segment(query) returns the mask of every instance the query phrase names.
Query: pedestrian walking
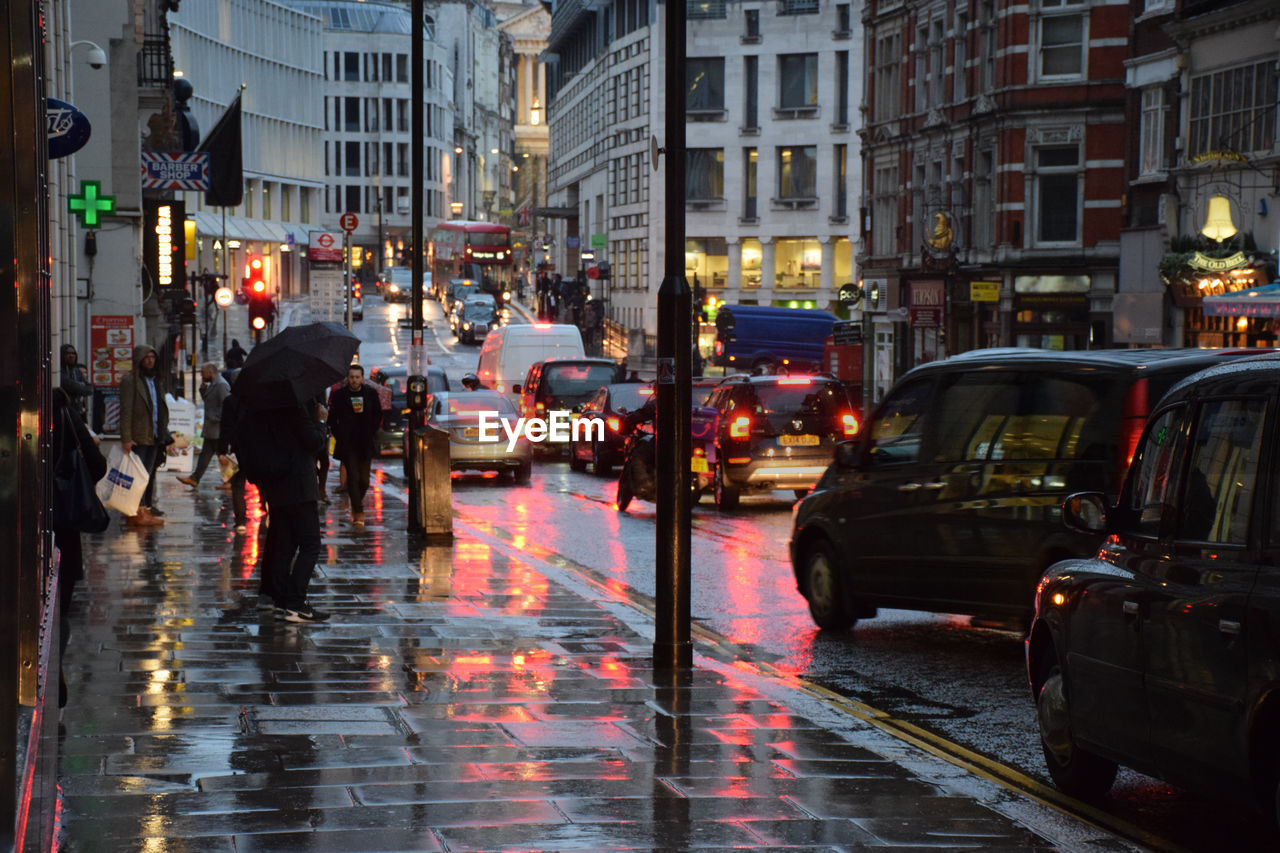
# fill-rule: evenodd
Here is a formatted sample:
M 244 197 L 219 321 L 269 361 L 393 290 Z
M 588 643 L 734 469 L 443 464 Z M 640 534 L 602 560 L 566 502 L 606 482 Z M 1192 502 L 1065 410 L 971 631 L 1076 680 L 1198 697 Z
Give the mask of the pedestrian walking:
M 233 441 L 234 428 L 239 418 L 239 401 L 233 393 L 229 393 L 224 398 L 221 406 L 219 434 L 216 443 L 220 466 L 227 466 L 233 463 L 232 455 L 235 451 Z M 247 532 L 248 517 L 246 495 L 247 479 L 245 473 L 237 464 L 236 471 L 224 485 L 230 490 L 235 529 L 238 534 Z M 233 385 L 240 370 L 234 370 L 229 384 Z
M 323 406 L 304 403 L 281 409 L 257 410 L 243 401 L 237 401 L 238 413 L 234 444 L 239 454 L 271 460 L 272 475 L 258 477 L 256 483 L 262 497 L 270 507 L 270 522 L 263 551 L 261 595 L 269 596 L 276 611 L 289 622 L 312 623 L 326 621 L 329 615 L 316 610 L 308 601 L 309 586 L 321 548 L 317 477 L 314 459 L 324 445 L 327 412 Z
M 204 402 L 203 444 L 192 476 L 180 476 L 177 481 L 196 489 L 209 464 L 216 454 L 222 416 L 223 404 L 230 392 L 230 385 L 219 373 L 216 364 L 207 361 L 200 368 L 202 381 L 199 392 Z
M 248 354 L 242 347 L 237 339 L 232 339 L 231 344 L 225 354 L 224 362 L 228 370 L 236 370 L 242 367 Z
M 354 363 L 348 368 L 347 383 L 330 394 L 330 409 L 329 426 L 335 440 L 335 456 L 346 468 L 346 491 L 350 500 L 353 524 L 360 527 L 365 525 L 363 499 L 369 485 L 371 463 L 375 452 L 376 435 L 382 416 L 378 393 L 364 382 L 364 368 Z
M 68 405 L 71 412 L 77 415 L 83 423 L 88 423 L 88 402 L 93 392 L 93 387 L 89 382 L 84 367 L 78 363 L 78 352 L 72 344 L 64 344 L 61 348 L 61 376 L 60 387 L 69 399 Z
M 135 453 L 148 472 L 149 480 L 142 497 L 138 512 L 127 520 L 131 526 L 155 526 L 163 524 L 163 513 L 154 504 L 155 476 L 161 456 L 169 442 L 168 411 L 156 366 L 158 357 L 156 350 L 148 345 L 140 345 L 134 348 L 133 369 L 123 377 L 120 384 L 120 425 L 121 449 L 124 454 Z

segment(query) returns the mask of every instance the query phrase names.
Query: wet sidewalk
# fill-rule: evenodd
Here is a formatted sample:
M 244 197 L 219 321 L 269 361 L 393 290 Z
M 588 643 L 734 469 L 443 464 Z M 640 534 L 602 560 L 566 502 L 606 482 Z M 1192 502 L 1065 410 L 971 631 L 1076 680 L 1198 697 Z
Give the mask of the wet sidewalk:
M 860 848 L 1123 849 L 1125 844 L 939 761 L 786 685 L 697 652 L 697 669 L 682 687 L 656 685 L 650 662 L 652 631 L 646 617 L 583 580 L 533 543 L 500 540 L 478 523 L 460 517 L 453 544 L 410 551 L 399 487 L 377 474 L 368 529 L 353 529 L 338 500 L 325 510 L 323 556 L 311 589 L 314 605 L 335 615 L 325 625 L 294 625 L 256 609 L 257 509 L 247 535 L 235 535 L 223 496 L 208 480 L 195 494 L 161 472 L 159 502 L 169 523 L 155 531 L 112 530 L 86 539 L 87 578 L 78 589 L 66 669 L 70 692 L 61 747 L 63 849 L 75 851 L 312 851 L 814 849 Z

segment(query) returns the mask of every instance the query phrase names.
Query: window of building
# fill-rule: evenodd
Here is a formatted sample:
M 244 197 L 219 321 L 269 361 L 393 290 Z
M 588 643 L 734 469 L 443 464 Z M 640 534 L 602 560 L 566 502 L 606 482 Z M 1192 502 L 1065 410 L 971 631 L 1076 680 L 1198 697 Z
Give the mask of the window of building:
M 983 0 L 980 9 L 979 51 L 978 64 L 979 84 L 978 91 L 988 95 L 994 88 L 996 78 L 995 71 L 997 44 L 997 32 L 993 0 Z
M 838 218 L 846 218 L 848 214 L 847 159 L 847 145 L 843 144 L 834 145 L 834 165 L 833 172 L 835 176 L 833 215 Z
M 778 59 L 779 77 L 779 105 L 783 110 L 816 107 L 818 100 L 818 80 L 817 76 L 818 58 L 816 52 L 805 54 L 781 54 Z
M 401 177 L 409 177 L 409 155 L 407 143 L 397 143 L 397 175 Z
M 895 32 L 880 36 L 876 42 L 874 98 L 874 117 L 876 121 L 885 121 L 894 119 L 900 114 L 901 102 L 901 41 L 900 34 Z
M 402 132 L 409 132 L 410 126 L 409 103 L 409 99 L 396 99 L 397 111 L 397 131 Z
M 818 287 L 820 283 L 822 256 L 821 245 L 815 237 L 778 239 L 775 243 L 775 286 L 784 289 L 813 289 Z
M 851 32 L 851 15 L 850 4 L 846 3 L 836 4 L 836 35 L 841 36 L 848 36 Z
M 408 63 L 409 58 L 407 54 L 396 53 L 396 82 L 403 83 L 409 82 Z
M 779 198 L 785 200 L 808 200 L 816 198 L 816 167 L 817 151 L 816 146 L 788 146 L 778 148 L 778 190 Z
M 726 9 L 725 0 L 686 0 L 687 19 L 721 19 L 726 18 Z
M 760 38 L 759 9 L 749 9 L 744 11 L 744 31 L 743 40 L 749 42 L 758 42 Z
M 389 53 L 381 53 L 381 66 L 382 64 L 381 81 L 390 82 L 393 80 L 392 67 L 392 55 Z
M 1065 77 L 1080 76 L 1084 70 L 1087 29 L 1086 18 L 1081 0 L 1040 0 L 1041 14 L 1037 22 L 1039 55 L 1039 77 Z
M 722 199 L 724 194 L 724 150 L 720 148 L 711 149 L 689 148 L 687 152 L 686 186 L 687 198 L 693 201 Z
M 361 204 L 361 199 L 362 189 L 360 185 L 348 185 L 345 189 L 345 205 L 344 212 L 359 213 L 363 211 Z
M 1164 142 L 1166 109 L 1165 104 L 1165 94 L 1163 88 L 1158 86 L 1142 90 L 1141 98 L 1140 138 L 1141 142 L 1140 174 L 1147 175 L 1159 173 L 1164 169 Z
M 1035 183 L 1036 240 L 1040 243 L 1075 243 L 1079 241 L 1081 186 L 1080 150 L 1078 145 L 1039 147 L 1034 151 Z
M 1190 137 L 1189 156 L 1217 150 L 1245 153 L 1271 150 L 1275 146 L 1277 113 L 1277 72 L 1273 60 L 1232 68 L 1194 77 L 1191 82 Z
M 944 100 L 944 82 L 946 78 L 945 67 L 945 28 L 944 21 L 940 18 L 936 18 L 931 22 L 930 31 L 928 72 L 929 82 L 929 106 L 934 107 L 940 106 Z
M 286 222 L 292 221 L 292 192 L 282 188 L 280 197 L 281 201 L 281 219 Z
M 367 98 L 365 106 L 365 132 L 376 132 L 379 126 L 378 109 L 379 100 L 376 98 Z
M 359 132 L 360 128 L 360 99 L 355 97 L 346 97 L 343 99 L 344 107 L 344 117 L 342 129 L 349 132 Z
M 392 175 L 394 163 L 393 147 L 393 143 L 385 142 L 382 145 L 382 175 L 387 176 Z
M 685 255 L 686 277 L 692 287 L 696 279 L 698 286 L 719 288 L 726 286 L 728 274 L 728 248 L 726 240 L 722 237 L 687 238 Z
M 759 57 L 755 55 L 744 56 L 744 128 L 755 129 L 759 127 L 758 103 L 758 83 Z
M 741 287 L 746 288 L 760 288 L 762 280 L 762 245 L 759 239 L 747 237 L 741 241 L 741 264 L 742 276 Z
M 756 148 L 745 148 L 743 152 L 744 172 L 743 176 L 744 196 L 744 202 L 743 219 L 754 220 L 758 217 L 757 200 L 757 188 L 758 152 Z
M 953 83 L 953 101 L 960 102 L 967 98 L 968 92 L 967 82 L 968 78 L 968 29 L 969 19 L 967 14 L 959 11 L 956 16 L 956 21 L 953 45 L 952 79 Z
M 836 114 L 835 123 L 840 126 L 849 126 L 849 51 L 837 51 L 835 55 L 836 77 L 835 81 L 836 99 Z
M 687 60 L 686 68 L 687 90 L 687 109 L 690 113 L 707 112 L 722 112 L 724 108 L 724 57 L 714 58 L 691 58 Z
M 901 193 L 899 182 L 898 167 L 894 165 L 880 165 L 874 169 L 873 184 L 871 238 L 872 251 L 874 255 L 883 257 L 895 254 L 897 247 L 897 231 L 899 216 L 899 201 Z
M 361 176 L 361 143 L 353 141 L 347 141 L 345 145 L 344 157 L 345 163 L 345 170 L 344 174 L 348 176 Z
M 778 15 L 815 14 L 819 12 L 819 0 L 780 0 Z
M 342 79 L 346 81 L 360 81 L 360 54 L 353 52 L 344 52 L 344 71 Z

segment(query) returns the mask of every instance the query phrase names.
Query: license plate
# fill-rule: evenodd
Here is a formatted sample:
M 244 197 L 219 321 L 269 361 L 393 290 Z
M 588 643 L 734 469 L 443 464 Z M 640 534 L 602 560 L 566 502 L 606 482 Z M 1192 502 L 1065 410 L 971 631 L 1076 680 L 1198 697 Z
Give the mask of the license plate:
M 707 460 L 703 457 L 694 457 L 691 461 L 691 470 L 695 473 L 709 473 L 709 466 Z
M 464 437 L 469 438 L 479 438 L 479 427 L 477 426 L 475 427 L 466 427 L 464 430 Z
M 806 434 L 801 435 L 783 435 L 779 437 L 779 446 L 816 446 L 820 445 L 820 437 L 816 435 Z

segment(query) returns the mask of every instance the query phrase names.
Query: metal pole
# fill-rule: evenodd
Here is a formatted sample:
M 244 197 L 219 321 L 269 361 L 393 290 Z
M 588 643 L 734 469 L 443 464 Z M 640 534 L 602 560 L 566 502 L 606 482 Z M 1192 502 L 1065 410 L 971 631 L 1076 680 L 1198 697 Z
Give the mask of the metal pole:
M 425 377 L 427 361 L 424 350 L 423 283 L 424 272 L 423 235 L 424 194 L 423 190 L 424 166 L 422 138 L 424 131 L 423 101 L 425 96 L 424 65 L 424 0 L 411 0 L 412 27 L 411 48 L 411 204 L 411 342 L 408 372 L 411 377 Z M 424 533 L 419 506 L 422 499 L 419 477 L 410 475 L 408 486 L 409 498 L 408 531 L 411 535 Z M 425 413 L 414 411 L 407 427 L 412 430 L 425 426 Z M 415 442 L 409 441 L 407 452 L 415 453 L 415 458 L 410 458 L 410 472 L 417 472 Z
M 223 254 L 222 270 L 228 287 L 234 288 L 233 284 L 234 280 L 230 275 L 229 260 L 229 250 L 226 232 L 226 206 L 220 208 L 221 212 L 222 250 Z M 222 317 L 223 343 L 222 347 L 224 356 L 228 349 L 228 308 L 221 308 Z
M 350 232 L 344 228 L 344 263 L 343 267 L 345 303 L 345 326 L 350 331 L 353 321 L 353 316 L 350 277 Z
M 656 619 L 653 661 L 655 670 L 671 672 L 692 667 L 690 612 L 690 521 L 691 307 L 691 294 L 685 276 L 685 227 L 686 3 L 670 0 L 663 5 L 666 13 L 665 127 L 665 251 L 664 276 L 658 295 L 658 370 L 656 426 L 657 497 L 655 602 Z

